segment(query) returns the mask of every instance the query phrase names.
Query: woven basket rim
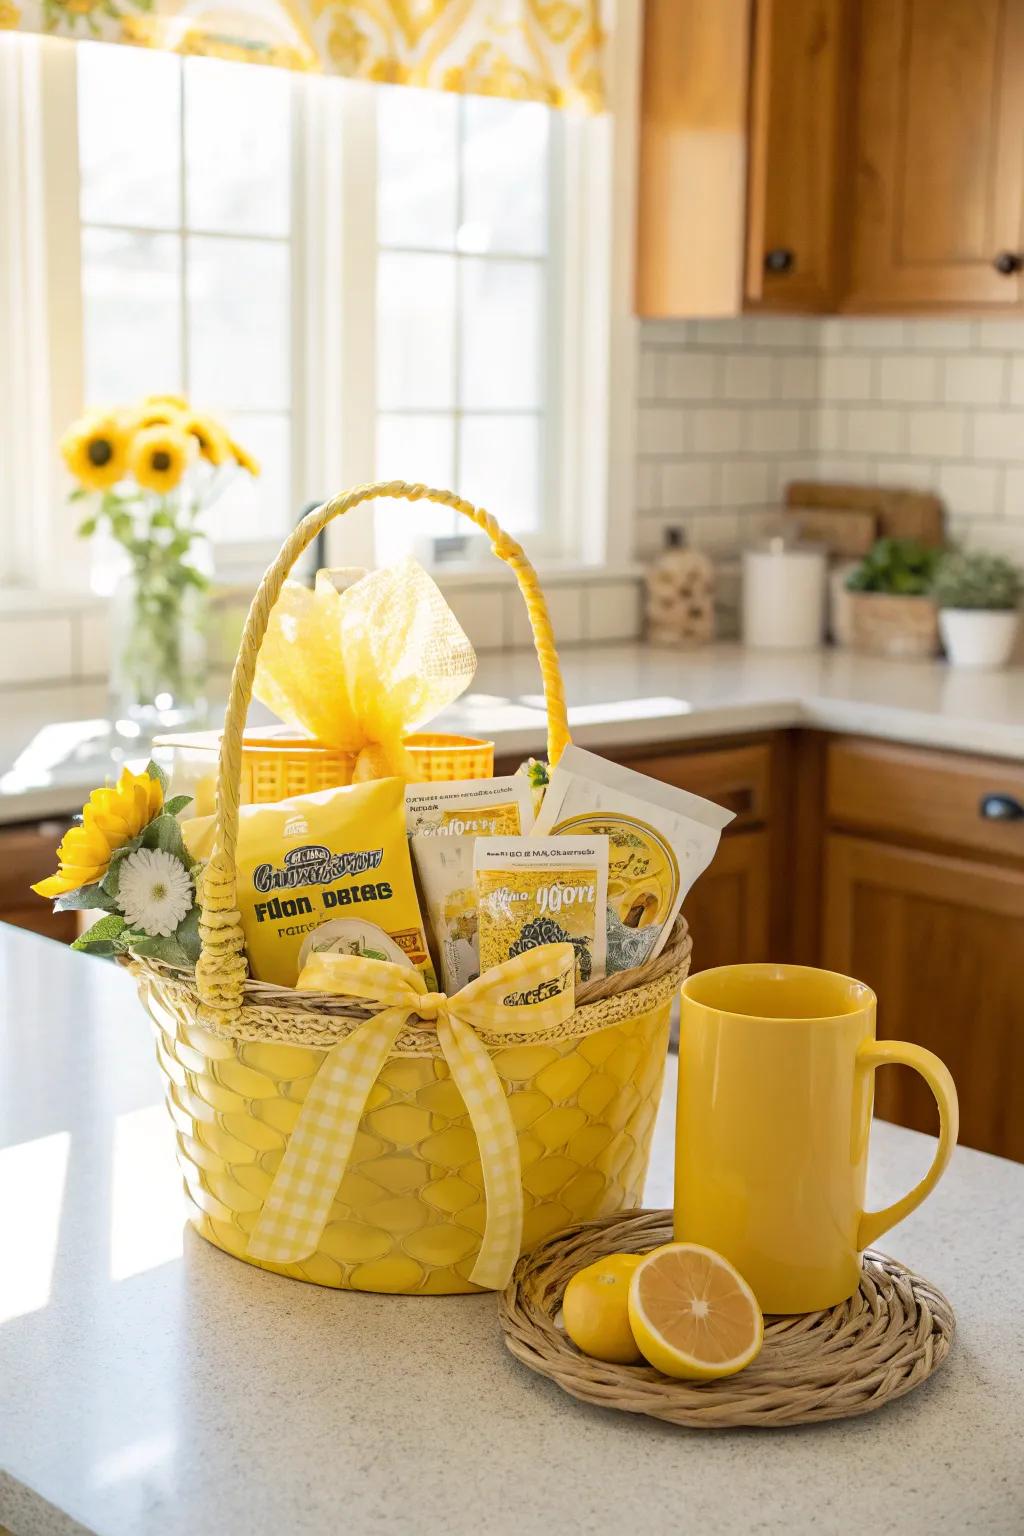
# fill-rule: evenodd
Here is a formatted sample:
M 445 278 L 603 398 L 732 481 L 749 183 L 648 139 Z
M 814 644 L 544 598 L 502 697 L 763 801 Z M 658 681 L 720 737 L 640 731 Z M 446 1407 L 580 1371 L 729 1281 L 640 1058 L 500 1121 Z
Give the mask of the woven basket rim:
M 130 955 L 125 962 L 140 985 L 151 985 L 173 994 L 177 1003 L 187 1009 L 200 1027 L 221 1038 L 295 1044 L 328 1050 L 382 1010 L 359 999 L 287 988 L 246 978 L 243 1005 L 235 1019 L 216 1021 L 200 1016 L 201 1004 L 193 972 L 149 957 Z M 584 1036 L 626 1018 L 638 1016 L 670 1000 L 688 973 L 693 942 L 685 919 L 679 915 L 661 955 L 639 967 L 615 973 L 577 988 L 575 1012 L 561 1025 L 527 1034 L 477 1032 L 484 1044 L 495 1049 L 517 1044 L 539 1044 Z M 441 1055 L 435 1022 L 412 1017 L 395 1044 L 395 1054 Z

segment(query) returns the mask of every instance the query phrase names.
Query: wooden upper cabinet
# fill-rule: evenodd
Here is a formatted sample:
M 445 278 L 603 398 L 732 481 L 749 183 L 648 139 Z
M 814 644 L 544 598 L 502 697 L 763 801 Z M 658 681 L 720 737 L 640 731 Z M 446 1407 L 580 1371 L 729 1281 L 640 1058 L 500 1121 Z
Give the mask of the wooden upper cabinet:
M 1021 264 L 1024 253 L 1024 0 L 859 0 L 855 10 L 854 214 L 846 308 L 867 310 L 1012 306 L 1024 300 Z
M 847 100 L 847 0 L 756 0 L 751 80 L 745 298 L 747 307 L 780 310 L 825 311 L 835 308 L 839 285 L 838 162 L 843 119 Z
M 734 315 L 743 309 L 822 310 L 834 307 L 836 296 L 836 157 L 843 100 L 843 20 L 849 0 L 645 0 L 641 104 L 636 303 L 638 314 L 651 317 Z

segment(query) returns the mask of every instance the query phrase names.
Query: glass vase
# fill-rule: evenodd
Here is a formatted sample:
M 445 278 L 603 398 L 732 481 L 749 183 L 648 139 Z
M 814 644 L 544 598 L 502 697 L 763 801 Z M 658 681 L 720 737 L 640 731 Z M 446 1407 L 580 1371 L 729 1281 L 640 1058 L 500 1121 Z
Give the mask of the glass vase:
M 162 731 L 204 724 L 207 715 L 208 573 L 196 560 L 198 550 L 192 548 L 189 567 L 166 559 L 161 551 L 154 551 L 150 558 L 135 561 L 119 581 L 112 598 L 112 640 L 111 679 L 113 729 L 134 752 Z

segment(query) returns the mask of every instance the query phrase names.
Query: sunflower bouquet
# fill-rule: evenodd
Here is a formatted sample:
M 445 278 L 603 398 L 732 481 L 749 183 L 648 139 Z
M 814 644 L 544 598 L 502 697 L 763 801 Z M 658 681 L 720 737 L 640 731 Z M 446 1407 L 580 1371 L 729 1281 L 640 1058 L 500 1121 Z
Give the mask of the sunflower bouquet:
M 118 713 L 152 718 L 159 723 L 196 713 L 206 655 L 201 635 L 200 599 L 208 586 L 208 535 L 202 516 L 240 471 L 257 476 L 260 466 L 214 417 L 196 412 L 181 395 L 155 395 L 134 406 L 89 413 L 69 427 L 59 447 L 77 486 L 71 499 L 92 503 L 77 531 L 82 538 L 104 533 L 123 549 L 128 561 L 127 591 L 114 602 L 119 632 L 115 669 L 119 685 Z
M 166 799 L 167 780 L 161 769 L 151 761 L 142 774 L 125 768 L 115 786 L 95 789 L 57 849 L 58 871 L 31 887 L 39 895 L 53 900 L 55 910 L 97 910 L 104 914 L 75 941 L 73 948 L 108 957 L 131 951 L 177 965 L 194 965 L 199 956 L 199 910 L 195 898 L 200 867 L 187 850 L 177 817 L 192 801 L 187 795 Z

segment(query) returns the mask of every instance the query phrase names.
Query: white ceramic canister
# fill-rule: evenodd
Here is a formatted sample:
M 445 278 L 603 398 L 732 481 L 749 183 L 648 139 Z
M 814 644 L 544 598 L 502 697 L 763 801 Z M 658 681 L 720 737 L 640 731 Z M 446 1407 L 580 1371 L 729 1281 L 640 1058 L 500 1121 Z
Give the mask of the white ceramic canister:
M 743 552 L 742 632 L 744 643 L 755 648 L 806 648 L 820 646 L 824 636 L 826 587 L 826 554 L 821 548 L 788 543 L 783 537 L 774 537 Z

